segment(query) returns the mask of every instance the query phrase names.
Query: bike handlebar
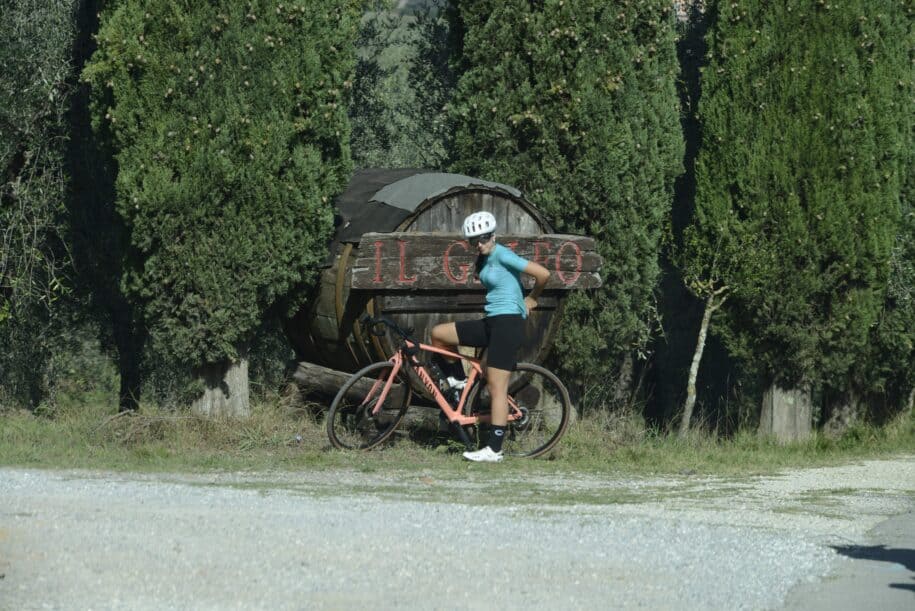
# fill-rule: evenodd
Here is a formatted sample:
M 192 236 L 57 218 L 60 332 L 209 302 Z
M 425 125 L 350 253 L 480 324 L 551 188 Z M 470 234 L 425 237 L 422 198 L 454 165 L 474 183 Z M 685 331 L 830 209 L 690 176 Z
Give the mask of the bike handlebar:
M 414 329 L 409 329 L 405 330 L 401 328 L 394 322 L 384 317 L 380 317 L 374 318 L 368 314 L 364 314 L 359 320 L 363 328 L 369 329 L 372 334 L 377 337 L 382 337 L 386 334 L 384 327 L 386 327 L 398 335 L 404 340 L 408 340 L 414 343 L 418 343 L 410 337 Z

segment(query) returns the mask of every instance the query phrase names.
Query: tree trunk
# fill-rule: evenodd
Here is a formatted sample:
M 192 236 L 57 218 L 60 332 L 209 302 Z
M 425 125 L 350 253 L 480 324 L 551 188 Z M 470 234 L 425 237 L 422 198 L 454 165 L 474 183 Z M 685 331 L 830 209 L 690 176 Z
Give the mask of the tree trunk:
M 764 393 L 763 397 L 759 430 L 760 436 L 772 436 L 781 443 L 803 440 L 810 436 L 812 429 L 812 403 L 809 389 L 804 387 L 786 390 L 773 383 Z
M 193 413 L 207 417 L 221 417 L 244 418 L 250 416 L 248 367 L 247 354 L 243 354 L 237 361 L 226 361 L 219 363 L 208 363 L 198 369 L 197 374 L 204 384 L 204 394 L 196 400 L 192 406 Z
M 824 434 L 834 437 L 840 437 L 853 425 L 860 419 L 860 403 L 856 395 L 852 392 L 847 392 L 840 395 L 832 400 L 829 411 L 829 416 L 823 427 Z
M 634 360 L 631 353 L 626 353 L 622 362 L 617 380 L 616 388 L 614 390 L 614 405 L 621 406 L 627 405 L 632 394 L 632 386 L 634 371 Z
M 119 307 L 113 308 L 112 314 L 113 332 L 118 353 L 118 367 L 120 376 L 119 407 L 119 412 L 136 411 L 139 407 L 142 377 L 141 370 L 144 347 L 147 335 L 142 323 L 137 321 L 139 315 L 132 306 L 122 302 Z
M 915 387 L 910 392 L 908 399 L 907 405 L 905 409 L 909 414 L 911 414 L 915 405 Z
M 688 434 L 697 394 L 696 385 L 700 363 L 704 350 L 708 329 L 713 312 L 723 303 L 723 299 L 718 304 L 714 303 L 715 295 L 710 295 L 706 301 L 705 308 L 690 369 L 687 386 L 687 394 L 680 424 L 678 436 L 682 438 Z

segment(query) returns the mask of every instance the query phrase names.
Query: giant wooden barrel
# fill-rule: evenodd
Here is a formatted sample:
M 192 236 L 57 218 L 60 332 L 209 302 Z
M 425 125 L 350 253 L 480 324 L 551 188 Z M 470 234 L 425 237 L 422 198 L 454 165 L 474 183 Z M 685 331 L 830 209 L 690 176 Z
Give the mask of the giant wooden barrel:
M 436 288 L 405 289 L 386 282 L 368 290 L 352 288 L 353 264 L 359 258 L 371 257 L 372 253 L 360 252 L 360 241 L 367 232 L 400 232 L 460 236 L 462 221 L 469 213 L 484 210 L 494 213 L 498 224 L 497 235 L 538 236 L 551 233 L 551 228 L 533 206 L 515 188 L 465 176 L 406 170 L 364 170 L 355 175 L 348 188 L 337 200 L 338 229 L 315 295 L 308 305 L 285 323 L 285 330 L 299 359 L 343 371 L 354 371 L 368 363 L 391 357 L 395 347 L 388 338 L 365 337 L 357 322 L 362 313 L 386 316 L 403 328 L 413 329 L 415 338 L 428 342 L 432 326 L 440 322 L 480 318 L 483 314 L 485 296 L 482 286 L 466 286 L 460 290 Z M 563 291 L 546 290 L 540 299 L 538 308 L 528 317 L 518 361 L 541 363 L 550 350 L 560 315 Z

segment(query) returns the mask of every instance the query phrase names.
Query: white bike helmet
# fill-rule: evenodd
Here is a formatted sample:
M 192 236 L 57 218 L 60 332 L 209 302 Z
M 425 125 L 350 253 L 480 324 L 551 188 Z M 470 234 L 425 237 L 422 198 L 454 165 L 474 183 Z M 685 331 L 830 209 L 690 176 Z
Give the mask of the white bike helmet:
M 490 212 L 484 211 L 480 211 L 472 214 L 465 218 L 463 225 L 463 234 L 465 238 L 470 238 L 494 232 L 496 228 L 496 219 Z

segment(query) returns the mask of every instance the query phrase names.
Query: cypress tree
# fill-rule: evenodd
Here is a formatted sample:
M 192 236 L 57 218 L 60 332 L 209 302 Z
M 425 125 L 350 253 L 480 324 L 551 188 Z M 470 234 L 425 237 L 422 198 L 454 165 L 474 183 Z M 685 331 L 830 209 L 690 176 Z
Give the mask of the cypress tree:
M 860 395 L 869 400 L 869 415 L 878 420 L 891 416 L 901 409 L 911 409 L 915 398 L 915 240 L 915 203 L 911 198 L 912 188 L 908 188 L 903 203 L 903 211 L 891 258 L 890 274 L 884 303 L 876 324 L 872 329 L 870 349 L 853 378 L 854 386 Z M 909 180 L 910 185 L 915 183 L 911 174 Z M 910 145 L 909 150 L 915 152 Z
M 869 415 L 877 421 L 892 415 L 902 409 L 911 412 L 915 403 L 915 173 L 912 169 L 915 165 L 915 113 L 906 112 L 915 96 L 915 79 L 910 71 L 906 74 L 904 70 L 908 57 L 915 44 L 915 7 L 909 2 L 893 14 L 894 69 L 905 75 L 897 80 L 899 111 L 896 115 L 901 123 L 900 134 L 903 138 L 901 168 L 903 184 L 900 195 L 901 212 L 891 256 L 889 276 L 884 302 L 877 323 L 872 329 L 870 349 L 863 362 L 856 367 L 852 385 L 868 400 Z
M 911 67 L 907 59 L 912 37 L 905 34 L 909 17 L 903 4 L 892 0 L 819 2 L 787 0 L 765 3 L 731 0 L 710 5 L 709 64 L 704 71 L 699 111 L 703 138 L 697 164 L 697 191 L 694 223 L 686 232 L 683 263 L 686 278 L 712 280 L 730 289 L 724 324 L 718 327 L 731 353 L 756 366 L 766 381 L 782 388 L 812 387 L 837 392 L 849 390 L 852 372 L 867 352 L 872 328 L 882 308 L 898 221 L 902 182 L 907 171 L 905 159 L 911 131 Z
M 204 395 L 195 408 L 202 413 L 247 413 L 247 348 L 260 321 L 291 292 L 313 280 L 332 227 L 331 197 L 344 186 L 351 169 L 347 110 L 361 2 L 346 0 L 325 3 L 223 0 L 199 4 L 167 0 L 123 0 L 103 14 L 97 50 L 83 74 L 92 87 L 93 127 L 111 141 L 117 163 L 116 206 L 139 258 L 122 280 L 133 299 L 141 303 L 150 333 L 160 352 L 196 370 L 205 384 Z
M 670 1 L 633 2 L 622 0 L 594 0 L 530 2 L 526 0 L 460 2 L 460 20 L 454 31 L 464 31 L 463 49 L 455 64 L 461 76 L 449 111 L 455 123 L 454 170 L 518 186 L 544 213 L 557 230 L 594 236 L 604 260 L 603 285 L 598 291 L 572 294 L 567 300 L 562 329 L 556 341 L 557 355 L 568 379 L 582 383 L 608 380 L 616 375 L 624 358 L 645 347 L 654 318 L 653 295 L 659 273 L 658 257 L 663 224 L 670 211 L 673 180 L 681 170 L 683 144 L 678 119 L 676 80 L 675 26 Z

